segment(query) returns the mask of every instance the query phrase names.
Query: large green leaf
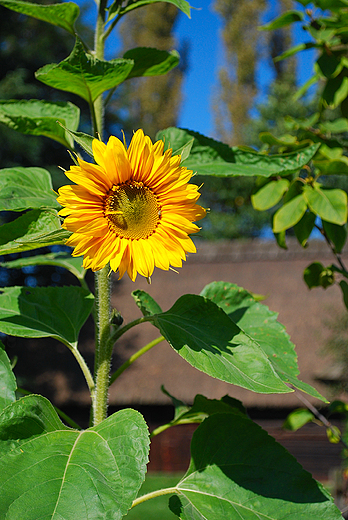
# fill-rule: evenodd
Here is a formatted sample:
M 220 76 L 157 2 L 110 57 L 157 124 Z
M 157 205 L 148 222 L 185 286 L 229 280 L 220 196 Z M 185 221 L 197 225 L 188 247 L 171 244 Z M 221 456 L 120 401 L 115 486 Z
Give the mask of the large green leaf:
M 281 207 L 275 214 L 273 218 L 273 230 L 276 234 L 286 230 L 290 228 L 299 222 L 305 213 L 307 208 L 307 204 L 306 200 L 302 194 L 295 197 Z
M 233 176 L 256 176 L 269 177 L 298 170 L 310 161 L 317 151 L 320 144 L 315 144 L 307 147 L 302 150 L 285 154 L 271 155 L 267 155 L 248 149 L 232 147 L 192 131 L 172 127 L 159 132 L 155 138 L 165 141 L 165 148 L 179 149 L 194 138 L 190 156 L 181 164 L 200 175 Z
M 61 207 L 58 203 L 52 187 L 51 177 L 48 171 L 41 168 L 33 167 L 28 168 L 22 167 L 15 167 L 11 168 L 5 168 L 0 170 L 0 183 L 1 187 L 0 196 L 0 211 L 24 211 L 30 208 L 40 209 L 45 208 L 51 208 L 58 209 Z
M 254 208 L 260 211 L 266 210 L 276 205 L 281 199 L 283 195 L 287 190 L 290 184 L 289 179 L 280 179 L 276 181 L 271 181 L 264 186 L 256 193 L 251 196 L 251 201 Z
M 140 7 L 156 3 L 162 1 L 173 4 L 190 18 L 190 4 L 185 0 L 130 0 L 122 7 L 120 4 L 119 0 L 115 0 L 111 5 L 108 10 L 108 21 L 110 21 L 118 14 L 122 15 L 130 11 Z
M 179 64 L 180 58 L 178 52 L 174 50 L 169 52 L 152 48 L 142 47 L 140 48 L 135 48 L 128 51 L 123 55 L 123 58 L 129 60 L 133 60 L 134 65 L 126 79 L 136 77 L 165 75 Z
M 89 103 L 93 102 L 105 91 L 115 87 L 126 79 L 134 64 L 133 60 L 119 59 L 108 61 L 99 60 L 92 55 L 85 52 L 82 43 L 77 39 L 73 50 L 69 57 L 58 64 L 47 64 L 36 72 L 35 77 L 42 82 L 54 88 L 65 91 L 71 92 L 78 95 L 84 99 Z
M 17 131 L 27 134 L 47 137 L 57 141 L 66 147 L 72 148 L 73 144 L 73 140 L 69 134 L 65 131 L 63 126 L 59 125 L 58 121 L 73 131 L 77 130 L 79 122 L 80 112 L 78 107 L 69 102 L 53 102 L 38 100 L 12 100 L 8 101 L 0 101 L 0 122 Z
M 64 244 L 65 241 L 72 233 L 61 228 L 59 219 L 56 212 L 52 210 L 51 211 L 31 210 L 22 215 L 14 221 L 0 226 L 0 254 L 4 254 L 17 253 L 42 247 L 59 244 Z
M 347 220 L 347 195 L 345 191 L 338 189 L 321 189 L 320 185 L 316 184 L 313 189 L 311 186 L 304 186 L 303 194 L 311 210 L 318 215 L 324 220 L 331 223 L 339 225 L 344 225 Z
M 165 312 L 153 316 L 151 320 L 172 347 L 187 361 L 193 366 L 211 376 L 256 392 L 265 393 L 284 393 L 292 391 L 281 380 L 274 370 L 266 355 L 255 341 L 247 335 L 228 317 L 226 313 L 213 302 L 201 296 L 193 295 L 184 295 L 176 301 L 172 308 Z
M 1 474 L 0 499 L 0 517 L 9 520 L 31 520 L 35 519 L 74 520 L 121 519 L 131 506 L 144 479 L 148 454 L 148 431 L 144 420 L 140 413 L 130 409 L 123 410 L 114 414 L 97 426 L 83 431 L 70 429 L 62 424 L 49 401 L 40 396 L 28 396 L 14 403 L 0 415 L 0 470 Z
M 260 427 L 243 414 L 213 414 L 205 420 L 194 433 L 191 445 L 191 462 L 188 471 L 176 487 L 177 495 L 170 498 L 170 509 L 183 520 L 268 520 L 340 520 L 342 516 L 327 491 L 306 472 L 289 453 Z
M 299 372 L 294 344 L 291 341 L 283 325 L 277 321 L 278 313 L 269 310 L 267 306 L 256 301 L 250 293 L 244 289 L 234 284 L 226 282 L 213 282 L 205 287 L 201 294 L 213 301 L 226 312 L 233 322 L 237 324 L 240 328 L 257 342 L 265 353 L 276 372 L 283 381 L 319 399 L 326 401 L 313 387 L 297 379 Z
M 15 393 L 17 386 L 15 377 L 12 370 L 10 361 L 4 349 L 4 345 L 0 341 L 0 412 L 6 407 L 10 404 L 15 401 L 16 398 Z
M 50 265 L 62 267 L 68 270 L 80 280 L 83 280 L 86 274 L 86 270 L 82 267 L 82 257 L 72 257 L 71 254 L 64 252 L 57 252 L 55 253 L 50 253 L 45 255 L 41 255 L 26 257 L 22 257 L 15 260 L 4 262 L 0 262 L 0 266 L 11 269 L 11 268 L 20 269 L 27 266 L 40 265 Z
M 76 348 L 79 332 L 91 312 L 93 305 L 93 295 L 81 287 L 73 286 L 63 287 L 11 287 L 3 288 L 0 294 L 0 331 L 6 334 L 14 336 L 35 338 L 50 337 L 55 338 L 71 348 Z
M 79 9 L 78 5 L 72 2 L 66 2 L 55 4 L 38 4 L 25 1 L 15 0 L 0 0 L 0 5 L 8 8 L 14 11 L 39 19 L 65 29 L 73 35 L 75 34 L 74 24 L 79 14 Z

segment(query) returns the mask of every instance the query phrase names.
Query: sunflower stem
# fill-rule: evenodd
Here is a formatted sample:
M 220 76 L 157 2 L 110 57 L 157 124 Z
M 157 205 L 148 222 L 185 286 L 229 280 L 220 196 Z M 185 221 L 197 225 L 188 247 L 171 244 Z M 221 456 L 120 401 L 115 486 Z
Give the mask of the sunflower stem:
M 95 31 L 95 57 L 100 60 L 104 60 L 104 52 L 105 46 L 104 35 L 105 13 L 106 12 L 107 0 L 99 0 L 98 4 L 98 10 L 96 26 Z M 104 110 L 103 97 L 101 94 L 94 102 L 91 107 L 91 113 L 93 120 L 93 129 L 95 137 L 98 133 L 102 139 L 103 132 L 104 121 Z
M 110 289 L 109 264 L 95 274 L 95 279 L 96 284 L 95 291 L 96 315 L 96 333 L 95 364 L 95 392 L 93 402 L 93 424 L 96 425 L 103 421 L 107 415 L 107 409 L 108 391 L 111 363 L 112 347 L 109 343 L 110 331 L 110 318 L 111 314 L 110 297 Z

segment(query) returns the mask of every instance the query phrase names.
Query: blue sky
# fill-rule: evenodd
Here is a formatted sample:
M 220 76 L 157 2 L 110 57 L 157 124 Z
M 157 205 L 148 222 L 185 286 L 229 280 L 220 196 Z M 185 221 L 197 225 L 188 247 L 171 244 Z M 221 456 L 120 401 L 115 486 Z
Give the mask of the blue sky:
M 220 17 L 213 9 L 213 0 L 191 0 L 191 4 L 196 8 L 191 10 L 191 19 L 181 12 L 175 28 L 175 34 L 179 42 L 185 40 L 189 41 L 189 66 L 183 86 L 183 100 L 179 116 L 178 126 L 191 129 L 214 138 L 214 116 L 212 108 L 214 94 L 218 85 L 218 70 L 224 65 L 224 54 L 223 47 L 219 33 L 222 28 L 222 22 Z M 314 53 L 307 51 L 298 55 L 298 79 L 300 86 L 311 76 Z M 257 81 L 260 91 L 260 98 L 265 97 L 268 86 L 272 80 L 272 66 L 265 60 L 261 60 L 257 72 Z M 108 40 L 108 59 L 118 57 L 117 53 L 119 46 L 119 41 L 115 30 Z M 264 16 L 263 22 L 267 22 L 277 16 L 278 6 L 277 0 L 269 0 L 269 6 Z M 293 34 L 294 44 L 309 40 L 308 34 L 301 29 L 301 24 L 295 24 Z M 95 7 L 91 7 L 87 20 L 94 20 Z M 86 0 L 77 0 L 79 4 L 83 4 Z M 301 8 L 299 3 L 296 8 Z

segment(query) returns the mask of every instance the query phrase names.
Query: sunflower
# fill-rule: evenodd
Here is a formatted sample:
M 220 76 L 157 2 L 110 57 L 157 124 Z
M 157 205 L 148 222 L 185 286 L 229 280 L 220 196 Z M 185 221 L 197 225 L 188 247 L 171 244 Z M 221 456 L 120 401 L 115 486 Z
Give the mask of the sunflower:
M 188 235 L 196 232 L 200 229 L 193 222 L 205 217 L 205 210 L 196 203 L 200 195 L 197 186 L 189 183 L 193 172 L 180 165 L 181 156 L 177 155 L 173 156 L 171 148 L 164 152 L 164 144 L 161 140 L 153 144 L 150 138 L 144 135 L 141 129 L 134 134 L 128 149 L 117 137 L 111 136 L 107 144 L 96 139 L 91 143 L 96 164 L 92 164 L 78 158 L 78 165 L 73 166 L 64 174 L 77 185 L 62 186 L 59 190 L 58 202 L 65 207 L 58 213 L 65 218 L 63 228 L 73 232 L 66 244 L 74 247 L 73 256 L 84 255 L 83 264 L 85 269 L 90 268 L 94 271 L 100 270 L 109 262 L 112 270 L 119 273 L 120 279 L 127 270 L 130 280 L 135 281 L 137 273 L 149 279 L 156 267 L 165 270 L 175 267 L 181 267 L 187 253 L 196 252 L 196 248 Z

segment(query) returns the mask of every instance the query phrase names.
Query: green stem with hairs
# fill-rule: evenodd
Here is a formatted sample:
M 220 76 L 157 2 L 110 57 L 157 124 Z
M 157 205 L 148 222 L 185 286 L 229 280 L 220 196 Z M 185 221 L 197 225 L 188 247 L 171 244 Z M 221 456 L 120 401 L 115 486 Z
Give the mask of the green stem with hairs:
M 135 361 L 141 356 L 144 354 L 156 345 L 163 341 L 165 337 L 161 336 L 146 345 L 130 357 L 126 362 L 121 365 L 117 371 L 113 373 L 110 379 L 110 385 L 123 373 L 126 368 L 127 368 Z
M 154 320 L 154 318 L 151 314 L 150 316 L 144 316 L 131 322 L 119 329 L 114 332 L 111 336 L 109 340 L 109 344 L 111 348 L 112 348 L 115 342 L 126 332 L 135 326 L 142 323 L 146 322 L 150 322 Z
M 178 493 L 178 489 L 175 487 L 170 487 L 172 488 L 159 489 L 161 490 L 154 491 L 140 497 L 139 497 L 133 501 L 131 508 L 135 507 L 135 506 L 153 498 L 169 494 Z
M 111 308 L 110 303 L 110 289 L 109 264 L 95 274 L 95 279 L 96 284 L 95 291 L 96 315 L 95 362 L 95 385 L 96 385 L 93 403 L 93 424 L 96 425 L 103 421 L 107 415 L 107 408 L 108 390 L 111 362 L 112 348 L 109 344 Z

